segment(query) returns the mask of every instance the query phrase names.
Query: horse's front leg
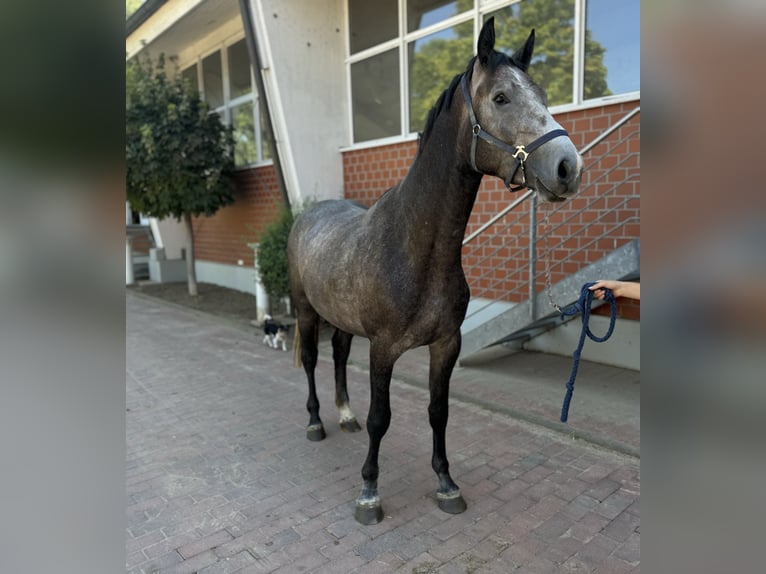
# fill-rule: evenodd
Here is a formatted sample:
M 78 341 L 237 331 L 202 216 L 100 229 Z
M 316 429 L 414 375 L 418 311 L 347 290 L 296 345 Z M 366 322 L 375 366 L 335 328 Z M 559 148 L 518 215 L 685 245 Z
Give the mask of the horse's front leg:
M 460 350 L 461 340 L 460 332 L 429 345 L 430 357 L 429 384 L 430 396 L 429 419 L 433 432 L 433 444 L 432 467 L 437 475 L 439 482 L 437 498 L 439 508 L 447 513 L 456 514 L 462 513 L 466 509 L 466 505 L 459 488 L 450 476 L 449 465 L 446 454 L 446 429 L 448 418 L 448 399 L 450 378 Z
M 363 485 L 361 493 L 356 501 L 355 518 L 358 522 L 367 525 L 379 523 L 383 518 L 383 513 L 378 492 L 377 481 L 379 472 L 378 461 L 379 449 L 381 441 L 388 429 L 391 417 L 389 388 L 393 367 L 396 357 L 392 357 L 372 341 L 370 355 L 370 380 L 371 388 L 370 405 L 366 424 L 369 437 L 369 448 L 367 457 L 362 470 Z
M 346 369 L 353 335 L 336 328 L 332 339 L 336 389 L 336 402 L 340 415 L 340 425 L 342 430 L 346 432 L 356 432 L 361 431 L 361 427 L 358 423 L 355 416 L 350 407 L 347 389 L 347 373 Z

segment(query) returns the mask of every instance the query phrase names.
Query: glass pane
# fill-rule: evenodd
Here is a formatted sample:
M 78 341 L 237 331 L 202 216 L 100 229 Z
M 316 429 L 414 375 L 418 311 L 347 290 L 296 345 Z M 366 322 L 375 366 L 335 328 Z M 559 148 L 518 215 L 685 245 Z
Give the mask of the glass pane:
M 259 115 L 260 123 L 261 145 L 262 160 L 266 160 L 272 158 L 271 146 L 266 128 L 266 122 L 265 117 L 264 110 L 260 105 L 259 107 L 260 111 Z
M 203 60 L 202 64 L 203 70 L 203 78 L 205 99 L 209 104 L 211 108 L 216 108 L 224 104 L 221 56 L 221 52 L 215 52 Z
M 392 39 L 398 35 L 398 15 L 397 0 L 377 0 L 373 2 L 369 0 L 349 0 L 350 53 L 355 53 Z
M 512 54 L 523 46 L 530 32 L 534 27 L 536 36 L 535 49 L 529 71 L 531 78 L 547 92 L 549 106 L 572 103 L 574 52 L 574 0 L 526 0 L 485 15 L 485 19 L 495 16 L 496 50 Z
M 473 0 L 467 0 L 458 1 L 453 0 L 407 0 L 407 28 L 408 32 L 421 29 L 446 19 L 459 13 L 473 8 Z
M 398 49 L 393 49 L 351 65 L 351 77 L 354 141 L 359 142 L 401 134 L 400 116 L 401 112 L 400 99 L 399 63 Z
M 232 126 L 234 130 L 235 150 L 235 163 L 237 166 L 246 165 L 257 161 L 257 156 L 254 121 L 254 110 L 252 101 L 238 106 L 231 109 L 231 114 Z
M 588 99 L 640 90 L 640 0 L 622 0 L 618 2 L 602 0 L 587 0 L 586 9 L 584 91 L 583 98 Z
M 228 47 L 229 85 L 231 99 L 247 94 L 252 93 L 251 77 L 249 56 L 245 39 L 242 40 Z
M 421 131 L 424 127 L 427 114 L 440 95 L 448 86 L 454 76 L 464 71 L 474 51 L 473 28 L 472 20 L 427 36 L 408 45 L 409 81 L 410 131 Z
M 189 87 L 195 90 L 199 90 L 198 78 L 197 65 L 195 64 L 182 71 L 181 76 L 183 81 L 188 84 Z

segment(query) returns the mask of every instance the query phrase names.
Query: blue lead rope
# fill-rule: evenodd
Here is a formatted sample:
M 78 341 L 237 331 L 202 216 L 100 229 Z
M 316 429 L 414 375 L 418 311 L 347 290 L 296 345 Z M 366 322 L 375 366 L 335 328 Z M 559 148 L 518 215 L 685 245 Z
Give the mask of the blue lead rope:
M 570 403 L 572 396 L 581 354 L 585 341 L 586 334 L 592 340 L 599 343 L 608 340 L 614 329 L 616 317 L 616 302 L 612 291 L 604 287 L 605 300 L 609 302 L 611 307 L 610 324 L 606 334 L 602 337 L 597 337 L 590 331 L 589 323 L 594 292 L 589 289 L 596 282 L 590 282 L 583 285 L 578 302 L 571 305 L 561 310 L 562 316 L 572 316 L 581 313 L 582 329 L 577 349 L 573 352 L 574 362 L 569 380 L 566 385 L 567 390 L 562 407 L 560 422 L 567 422 Z

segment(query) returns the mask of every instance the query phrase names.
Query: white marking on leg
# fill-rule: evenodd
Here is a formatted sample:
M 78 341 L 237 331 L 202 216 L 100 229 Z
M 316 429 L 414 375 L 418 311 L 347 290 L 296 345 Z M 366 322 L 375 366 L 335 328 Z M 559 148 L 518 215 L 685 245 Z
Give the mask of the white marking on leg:
M 356 418 L 354 414 L 347 403 L 339 406 L 340 419 L 340 423 L 356 420 Z
M 459 489 L 458 490 L 448 493 L 443 493 L 437 492 L 436 495 L 438 499 L 445 500 L 453 499 L 461 497 L 461 493 Z
M 358 499 L 357 497 L 356 504 L 358 506 L 364 506 L 375 507 L 380 506 L 380 499 L 379 495 L 363 498 L 361 494 Z

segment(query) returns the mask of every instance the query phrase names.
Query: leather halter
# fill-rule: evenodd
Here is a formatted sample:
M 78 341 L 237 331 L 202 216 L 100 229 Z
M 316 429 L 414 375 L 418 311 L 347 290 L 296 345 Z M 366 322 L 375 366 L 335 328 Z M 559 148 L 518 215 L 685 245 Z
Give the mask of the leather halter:
M 475 160 L 476 146 L 479 138 L 511 154 L 516 161 L 516 165 L 510 175 L 505 181 L 506 186 L 510 191 L 514 192 L 524 188 L 530 188 L 526 178 L 525 163 L 528 155 L 552 139 L 562 136 L 568 136 L 568 132 L 563 129 L 556 129 L 546 133 L 529 144 L 512 146 L 485 131 L 478 122 L 474 113 L 466 73 L 461 80 L 461 86 L 472 127 L 472 137 L 470 157 L 472 169 L 483 174 L 476 166 Z M 522 185 L 512 188 L 510 184 L 520 167 L 522 171 Z

